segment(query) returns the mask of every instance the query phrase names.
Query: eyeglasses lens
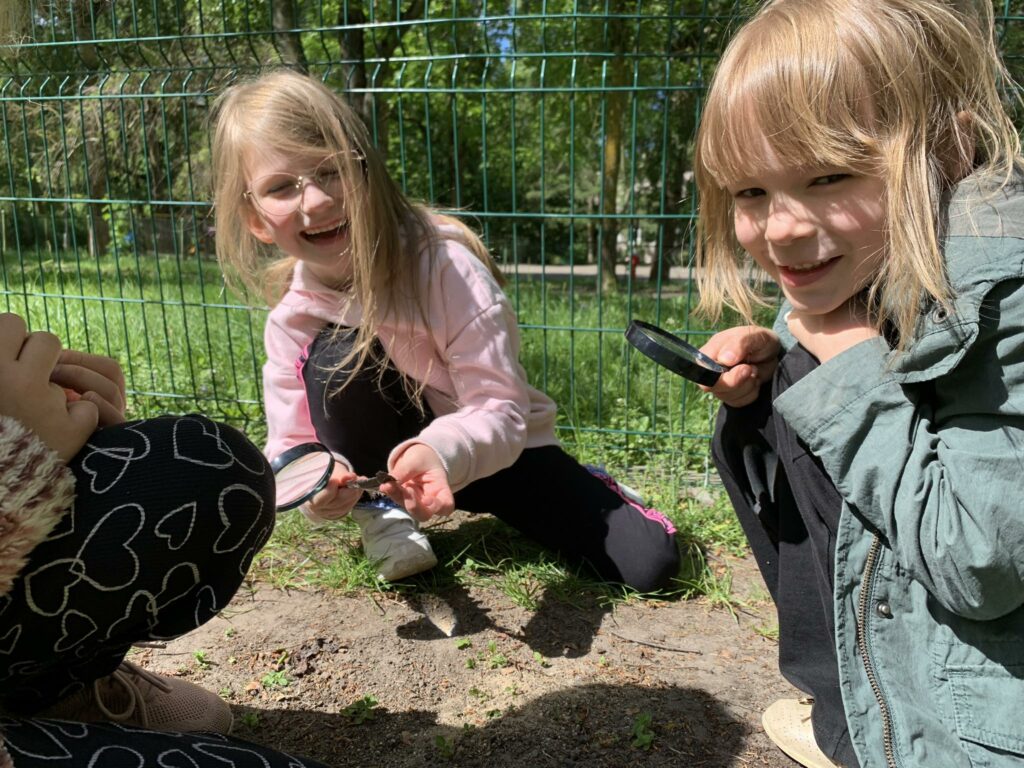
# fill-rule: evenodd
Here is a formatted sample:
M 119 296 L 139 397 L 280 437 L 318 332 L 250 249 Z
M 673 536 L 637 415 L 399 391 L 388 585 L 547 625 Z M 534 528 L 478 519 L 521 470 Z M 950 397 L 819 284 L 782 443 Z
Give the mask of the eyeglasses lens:
M 341 176 L 332 158 L 323 162 L 312 174 L 303 176 L 285 173 L 277 173 L 261 177 L 255 180 L 249 189 L 252 201 L 268 215 L 286 216 L 298 209 L 303 200 L 307 185 L 313 184 L 329 197 L 338 197 L 342 188 Z

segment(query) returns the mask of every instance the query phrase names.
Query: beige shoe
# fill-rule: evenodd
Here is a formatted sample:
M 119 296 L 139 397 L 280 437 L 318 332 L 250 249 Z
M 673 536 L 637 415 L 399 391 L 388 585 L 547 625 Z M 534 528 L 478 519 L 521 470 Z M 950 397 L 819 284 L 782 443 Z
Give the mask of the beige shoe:
M 815 740 L 811 720 L 813 699 L 782 699 L 775 702 L 766 709 L 762 717 L 762 725 L 769 738 L 788 756 L 806 768 L 843 768 L 839 764 L 832 761 L 821 751 Z
M 161 731 L 179 732 L 202 731 L 226 734 L 230 732 L 233 717 L 229 706 L 216 695 L 194 684 L 174 678 L 157 675 L 124 660 L 114 673 L 95 681 L 84 690 L 67 697 L 51 707 L 39 713 L 38 717 L 69 720 L 80 722 L 113 722 Z

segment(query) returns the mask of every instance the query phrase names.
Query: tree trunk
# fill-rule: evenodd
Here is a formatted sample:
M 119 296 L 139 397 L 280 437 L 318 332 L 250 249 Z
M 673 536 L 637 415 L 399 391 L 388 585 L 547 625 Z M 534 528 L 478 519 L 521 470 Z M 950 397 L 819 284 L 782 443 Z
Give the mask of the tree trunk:
M 625 22 L 620 18 L 609 20 L 610 43 L 614 56 L 609 65 L 610 72 L 609 85 L 616 89 L 606 95 L 606 111 L 604 145 L 603 149 L 604 163 L 602 214 L 609 217 L 602 219 L 602 242 L 601 253 L 602 275 L 602 289 L 614 292 L 618 290 L 615 269 L 617 258 L 617 237 L 619 230 L 618 220 L 608 215 L 617 213 L 617 189 L 621 163 L 624 135 L 624 117 L 627 94 L 625 90 L 617 90 L 627 84 L 627 62 L 624 55 L 627 43 Z M 620 0 L 615 3 L 614 13 L 619 14 L 623 13 L 624 3 Z
M 338 21 L 341 56 L 346 77 L 347 98 L 352 107 L 356 110 L 369 130 L 375 133 L 377 147 L 386 160 L 388 149 L 388 137 L 390 106 L 383 100 L 377 101 L 375 94 L 368 86 L 378 86 L 387 80 L 391 71 L 390 60 L 401 42 L 402 35 L 410 28 L 406 24 L 384 28 L 376 39 L 374 56 L 384 60 L 376 70 L 374 83 L 368 83 L 366 69 L 366 48 L 365 26 L 367 19 L 363 7 L 363 0 L 350 0 L 339 9 Z M 401 12 L 401 19 L 406 20 L 421 18 L 424 12 L 424 0 L 412 0 L 406 10 Z
M 665 214 L 680 214 L 690 209 L 691 203 L 686 197 L 688 191 L 684 174 L 689 164 L 687 148 L 695 125 L 693 98 L 688 95 L 677 91 L 672 93 L 666 101 L 669 118 L 682 128 L 676 133 L 680 140 L 680 145 L 667 147 L 665 190 Z M 650 271 L 649 280 L 654 285 L 660 280 L 663 284 L 669 279 L 671 266 L 675 263 L 686 264 L 686 254 L 679 254 L 680 249 L 686 247 L 687 239 L 683 235 L 688 222 L 664 218 L 661 225 L 663 231 L 660 258 Z
M 349 103 L 359 114 L 365 123 L 369 124 L 368 117 L 370 113 L 367 109 L 370 94 L 365 91 L 367 83 L 365 61 L 365 43 L 363 26 L 367 21 L 360 2 L 354 0 L 347 3 L 339 12 L 338 22 L 342 64 L 346 77 L 346 97 Z
M 274 45 L 284 64 L 303 73 L 308 72 L 308 65 L 302 45 L 300 35 L 296 30 L 298 26 L 298 16 L 294 0 L 272 0 L 271 9 L 273 27 L 275 31 L 274 38 Z

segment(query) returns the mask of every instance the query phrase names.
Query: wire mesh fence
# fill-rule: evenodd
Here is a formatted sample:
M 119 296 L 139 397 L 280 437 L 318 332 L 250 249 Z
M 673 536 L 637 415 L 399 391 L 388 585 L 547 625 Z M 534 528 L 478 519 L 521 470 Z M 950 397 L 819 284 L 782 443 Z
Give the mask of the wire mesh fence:
M 229 82 L 268 67 L 287 66 L 311 72 L 345 95 L 365 120 L 395 177 L 408 194 L 464 218 L 481 232 L 506 273 L 523 332 L 523 358 L 532 382 L 558 400 L 564 437 L 598 439 L 628 450 L 667 446 L 702 457 L 713 404 L 702 394 L 630 352 L 621 334 L 631 316 L 662 324 L 698 342 L 709 332 L 691 313 L 696 297 L 689 266 L 695 205 L 689 163 L 702 95 L 723 42 L 753 4 L 735 0 L 135 0 L 4 0 L 17 43 L 0 48 L 0 307 L 26 315 L 32 327 L 52 329 L 70 345 L 117 357 L 124 365 L 136 415 L 197 409 L 239 423 L 259 438 L 262 422 L 260 383 L 262 311 L 225 289 L 213 252 L 207 173 L 210 148 L 206 120 L 212 97 Z M 1019 66 L 1021 7 L 1002 1 L 996 5 L 1004 49 L 1012 69 Z

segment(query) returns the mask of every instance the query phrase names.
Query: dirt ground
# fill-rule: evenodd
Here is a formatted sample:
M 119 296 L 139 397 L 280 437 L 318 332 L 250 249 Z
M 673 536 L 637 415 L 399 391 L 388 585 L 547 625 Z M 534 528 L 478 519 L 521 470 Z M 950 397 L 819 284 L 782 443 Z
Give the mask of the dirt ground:
M 754 629 L 775 626 L 774 610 L 751 560 L 731 561 L 734 594 L 749 601 L 736 616 L 703 600 L 635 601 L 606 609 L 595 602 L 572 604 L 543 600 L 538 611 L 523 610 L 494 588 L 455 589 L 437 594 L 338 596 L 313 592 L 279 591 L 257 583 L 244 586 L 228 610 L 197 631 L 164 647 L 143 649 L 132 659 L 156 671 L 179 675 L 219 692 L 234 707 L 235 735 L 344 768 L 435 766 L 539 767 L 710 766 L 794 766 L 760 731 L 760 712 L 777 697 L 798 695 L 777 673 L 776 645 Z

